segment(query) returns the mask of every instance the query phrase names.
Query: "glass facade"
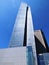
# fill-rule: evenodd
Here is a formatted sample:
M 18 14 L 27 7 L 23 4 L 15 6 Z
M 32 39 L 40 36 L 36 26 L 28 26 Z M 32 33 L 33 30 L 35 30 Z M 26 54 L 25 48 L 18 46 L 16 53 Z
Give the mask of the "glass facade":
M 29 46 L 27 48 L 27 55 L 26 53 L 27 57 L 27 65 L 34 65 L 33 58 L 32 48 L 33 47 Z
M 49 65 L 49 53 L 42 53 L 44 54 L 40 54 L 39 53 L 38 58 L 39 65 Z

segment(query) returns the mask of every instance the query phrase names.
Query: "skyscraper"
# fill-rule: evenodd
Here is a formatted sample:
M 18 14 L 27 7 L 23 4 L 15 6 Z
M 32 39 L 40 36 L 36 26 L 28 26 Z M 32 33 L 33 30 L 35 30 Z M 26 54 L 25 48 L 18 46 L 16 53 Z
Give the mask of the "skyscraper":
M 36 48 L 34 39 L 34 35 L 33 24 L 32 17 L 31 13 L 30 6 L 26 5 L 28 4 L 22 3 L 18 12 L 18 14 L 16 18 L 16 19 L 13 30 L 10 41 L 9 46 L 7 49 L 0 49 L 0 61 L 1 59 L 0 64 L 3 65 L 3 64 L 6 65 L 37 65 L 37 59 L 36 52 Z
M 30 45 L 32 48 L 33 55 L 35 60 L 37 61 L 36 54 L 36 49 L 35 45 L 34 36 L 33 24 L 31 12 L 30 8 L 27 4 L 23 3 L 22 3 L 18 12 L 18 13 L 14 26 L 11 38 L 10 42 L 9 47 L 16 47 L 25 46 L 29 48 Z M 37 63 L 37 62 L 36 61 L 36 63 Z

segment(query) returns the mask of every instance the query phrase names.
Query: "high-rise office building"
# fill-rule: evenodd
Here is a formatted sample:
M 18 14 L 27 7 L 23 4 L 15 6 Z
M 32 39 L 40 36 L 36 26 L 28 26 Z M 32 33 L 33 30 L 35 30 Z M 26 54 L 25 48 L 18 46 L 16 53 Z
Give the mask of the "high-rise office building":
M 0 64 L 3 65 L 37 65 L 37 61 L 36 48 L 35 44 L 34 35 L 33 24 L 31 12 L 30 8 L 27 4 L 23 3 L 22 3 L 18 12 L 18 13 L 14 26 L 13 30 L 10 41 L 9 46 L 7 49 L 0 49 Z

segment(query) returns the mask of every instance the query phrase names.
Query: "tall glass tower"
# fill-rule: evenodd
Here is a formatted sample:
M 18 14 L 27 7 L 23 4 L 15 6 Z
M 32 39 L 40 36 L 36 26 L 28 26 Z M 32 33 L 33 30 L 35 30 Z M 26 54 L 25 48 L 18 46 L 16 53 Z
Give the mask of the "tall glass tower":
M 27 4 L 23 3 L 22 3 L 18 12 L 18 13 L 14 26 L 11 38 L 10 42 L 9 47 L 20 47 L 25 46 L 29 48 L 32 47 L 32 50 L 35 61 L 36 65 L 37 65 L 36 51 L 35 43 L 34 39 L 34 35 L 33 24 L 31 12 L 30 8 Z
M 23 4 L 25 3 L 21 4 L 20 8 L 18 12 L 18 14 L 16 18 L 16 19 L 13 30 L 11 38 L 9 45 L 9 47 L 17 47 L 25 45 L 24 44 L 24 36 L 25 36 L 27 32 L 25 31 L 26 27 L 25 25 L 26 21 L 27 14 L 26 16 L 27 12 L 26 9 L 27 11 L 27 4 Z M 25 44 L 26 44 L 26 43 L 25 42 Z
M 31 13 L 30 6 L 26 5 L 28 4 L 22 3 L 18 12 L 18 13 L 14 26 L 11 38 L 9 45 L 9 47 L 21 47 L 25 46 L 29 49 L 33 48 L 32 49 L 32 51 L 35 64 L 33 65 L 37 65 L 37 60 L 36 53 L 36 49 L 35 45 L 34 36 L 33 24 L 32 17 Z M 29 51 L 28 52 L 29 54 Z
M 33 23 L 32 18 L 30 8 L 28 5 L 23 3 L 23 5 L 22 3 L 18 12 L 18 14 L 16 18 L 16 19 L 13 30 L 10 42 L 9 47 L 13 47 L 24 46 L 30 46 L 31 44 L 31 46 L 35 44 L 34 39 L 34 35 L 33 26 L 32 21 Z

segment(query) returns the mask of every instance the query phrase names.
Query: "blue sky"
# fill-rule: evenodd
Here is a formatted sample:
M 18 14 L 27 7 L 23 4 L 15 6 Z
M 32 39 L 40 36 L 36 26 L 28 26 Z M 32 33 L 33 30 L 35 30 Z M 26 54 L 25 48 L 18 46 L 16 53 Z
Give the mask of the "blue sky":
M 24 2 L 28 4 L 31 8 L 32 15 L 34 27 L 34 30 L 41 29 L 42 29 L 45 35 L 48 45 L 49 45 L 49 0 L 0 0 L 0 48 L 7 48 L 8 46 L 11 35 L 15 21 L 17 15 L 21 2 Z

